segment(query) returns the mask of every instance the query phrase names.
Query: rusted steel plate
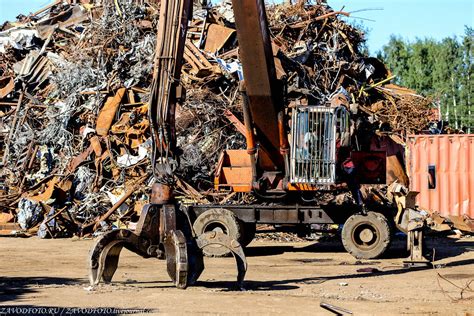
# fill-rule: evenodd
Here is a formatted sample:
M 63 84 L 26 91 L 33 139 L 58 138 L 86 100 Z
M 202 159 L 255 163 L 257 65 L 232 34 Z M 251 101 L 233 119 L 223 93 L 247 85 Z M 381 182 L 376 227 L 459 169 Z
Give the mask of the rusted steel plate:
M 225 45 L 235 34 L 235 30 L 216 24 L 210 24 L 208 28 L 207 38 L 205 43 L 204 50 L 211 53 L 215 53 L 221 50 Z
M 125 87 L 118 90 L 118 91 L 114 97 L 109 97 L 106 102 L 99 114 L 97 121 L 96 130 L 97 134 L 103 136 L 107 135 L 110 128 L 114 119 L 118 108 L 126 91 Z
M 14 81 L 12 77 L 3 77 L 5 78 L 0 78 L 0 99 L 1 99 L 5 97 L 14 90 Z

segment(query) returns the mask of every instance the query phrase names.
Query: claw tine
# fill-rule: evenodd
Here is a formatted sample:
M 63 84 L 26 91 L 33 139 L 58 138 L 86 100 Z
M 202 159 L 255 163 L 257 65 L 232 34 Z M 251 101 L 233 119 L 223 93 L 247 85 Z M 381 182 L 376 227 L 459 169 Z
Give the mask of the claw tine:
M 247 269 L 247 263 L 246 259 L 245 254 L 242 247 L 238 241 L 231 239 L 226 234 L 213 232 L 214 236 L 211 239 L 209 233 L 206 233 L 199 236 L 197 240 L 198 245 L 201 249 L 212 244 L 218 244 L 223 246 L 229 249 L 233 255 L 236 261 L 238 271 L 237 280 L 237 285 L 240 290 L 244 290 L 244 281 Z
M 102 279 L 107 283 L 111 281 L 117 269 L 120 253 L 123 247 L 123 243 L 118 243 L 118 242 L 108 246 L 101 256 L 101 263 L 103 260 L 102 271 Z

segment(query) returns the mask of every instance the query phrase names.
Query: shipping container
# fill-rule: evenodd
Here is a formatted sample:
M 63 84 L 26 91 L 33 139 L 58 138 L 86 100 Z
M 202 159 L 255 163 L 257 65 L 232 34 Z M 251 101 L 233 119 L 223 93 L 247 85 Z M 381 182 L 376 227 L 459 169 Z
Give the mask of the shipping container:
M 410 181 L 410 190 L 419 192 L 417 203 L 421 209 L 437 212 L 444 217 L 455 219 L 465 218 L 474 219 L 474 135 L 456 134 L 446 135 L 423 135 L 409 136 L 407 143 L 407 170 Z

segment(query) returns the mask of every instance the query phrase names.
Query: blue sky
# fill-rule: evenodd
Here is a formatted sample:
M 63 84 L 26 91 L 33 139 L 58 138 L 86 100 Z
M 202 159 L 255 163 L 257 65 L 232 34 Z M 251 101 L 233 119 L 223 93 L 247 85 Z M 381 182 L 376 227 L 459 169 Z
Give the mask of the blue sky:
M 354 0 L 327 0 L 336 11 L 345 6 L 344 10 L 351 12 L 366 9 L 384 9 L 352 13 L 354 16 L 374 20 L 374 22 L 349 18 L 349 20 L 362 22 L 370 30 L 368 44 L 372 55 L 388 41 L 391 34 L 400 35 L 404 38 L 411 40 L 427 37 L 438 39 L 454 35 L 463 36 L 465 24 L 474 28 L 474 1 L 470 0 Z M 47 0 L 0 0 L 0 23 L 6 20 L 14 20 L 15 16 L 21 13 L 26 14 L 33 12 L 52 2 Z M 270 2 L 279 2 L 282 0 L 266 0 Z
M 370 52 L 373 54 L 385 44 L 387 43 L 391 34 L 399 35 L 408 40 L 413 40 L 420 38 L 430 37 L 438 40 L 447 37 L 455 35 L 459 37 L 464 35 L 465 25 L 474 27 L 474 1 L 470 0 L 356 0 L 349 1 L 337 0 L 328 0 L 328 3 L 332 6 L 334 10 L 338 10 L 345 6 L 344 11 L 352 12 L 364 9 L 384 9 L 380 10 L 357 12 L 353 13 L 353 16 L 374 20 L 374 22 L 363 20 L 359 20 L 369 29 L 368 40 Z M 349 17 L 349 20 L 358 20 Z
M 49 4 L 55 2 L 48 0 L 0 0 L 0 24 L 7 20 L 15 20 L 15 17 L 19 14 L 23 14 L 27 15 L 29 13 L 35 12 L 45 6 Z

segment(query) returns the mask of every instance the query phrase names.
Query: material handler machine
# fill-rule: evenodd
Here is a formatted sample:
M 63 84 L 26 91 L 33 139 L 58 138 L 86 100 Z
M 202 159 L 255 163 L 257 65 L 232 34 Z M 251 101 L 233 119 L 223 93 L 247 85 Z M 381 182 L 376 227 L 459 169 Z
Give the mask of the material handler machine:
M 351 157 L 361 153 L 352 153 L 350 112 L 344 105 L 324 104 L 289 106 L 285 99 L 285 84 L 277 77 L 264 0 L 232 0 L 244 79 L 241 83 L 242 109 L 246 134 L 247 149 L 241 150 L 227 150 L 222 152 L 216 169 L 214 182 L 216 190 L 252 193 L 258 202 L 247 205 L 180 205 L 173 197 L 174 178 L 173 173 L 178 167 L 175 126 L 175 108 L 184 102 L 186 90 L 179 84 L 188 24 L 192 16 L 193 0 L 162 0 L 157 38 L 154 75 L 149 111 L 154 149 L 152 159 L 155 183 L 152 188 L 150 203 L 144 207 L 135 231 L 120 229 L 109 232 L 99 238 L 90 253 L 91 284 L 98 284 L 100 280 L 111 281 L 118 264 L 120 252 L 123 247 L 146 258 L 155 257 L 166 259 L 168 274 L 178 288 L 185 288 L 197 280 L 203 269 L 203 255 L 220 256 L 232 253 L 236 259 L 238 268 L 238 284 L 242 287 L 247 265 L 243 248 L 254 238 L 256 224 L 293 225 L 299 227 L 309 227 L 313 224 L 343 224 L 342 239 L 345 248 L 357 258 L 374 258 L 382 255 L 388 247 L 396 228 L 408 234 L 409 247 L 411 251 L 410 264 L 427 262 L 422 255 L 422 236 L 423 220 L 415 210 L 413 195 L 400 192 L 391 192 L 395 207 L 388 209 L 372 209 L 364 204 L 358 188 L 360 183 L 354 180 L 353 170 L 358 168 Z M 347 183 L 355 202 L 352 206 L 335 209 L 326 208 L 318 203 L 316 192 L 329 191 L 340 181 Z M 373 164 L 380 153 L 365 152 L 363 156 Z M 385 173 L 385 163 L 377 164 L 374 172 Z

